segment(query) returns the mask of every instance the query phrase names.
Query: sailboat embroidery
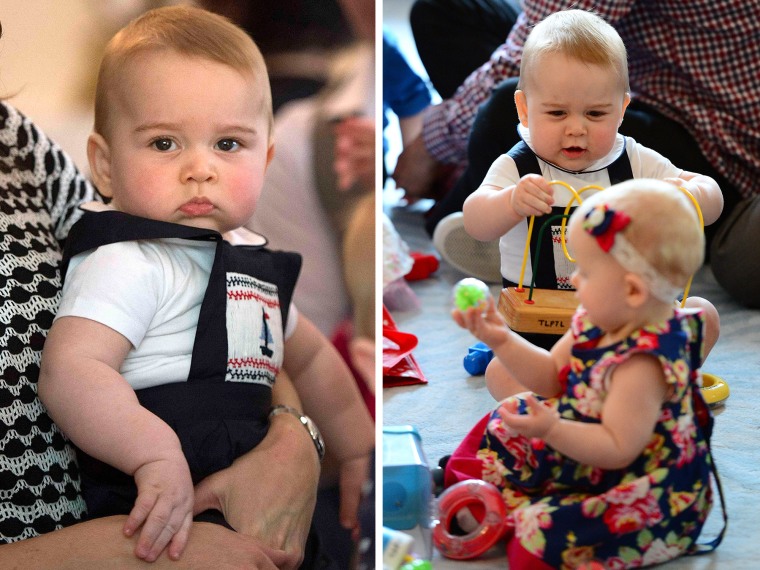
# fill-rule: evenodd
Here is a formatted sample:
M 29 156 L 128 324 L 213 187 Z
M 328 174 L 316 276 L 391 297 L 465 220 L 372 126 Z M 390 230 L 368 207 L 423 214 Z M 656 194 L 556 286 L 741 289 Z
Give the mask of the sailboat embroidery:
M 228 348 L 228 359 L 226 381 L 259 383 L 272 386 L 282 364 L 284 347 L 283 328 L 278 291 L 276 285 L 244 274 L 236 273 L 227 273 L 227 305 L 226 309 Z
M 270 344 L 274 342 L 274 340 L 272 336 L 268 325 L 267 324 L 268 316 L 263 306 L 262 309 L 262 330 L 260 339 L 263 343 L 260 347 L 261 351 L 264 356 L 270 357 L 273 355 L 273 351 L 269 348 Z

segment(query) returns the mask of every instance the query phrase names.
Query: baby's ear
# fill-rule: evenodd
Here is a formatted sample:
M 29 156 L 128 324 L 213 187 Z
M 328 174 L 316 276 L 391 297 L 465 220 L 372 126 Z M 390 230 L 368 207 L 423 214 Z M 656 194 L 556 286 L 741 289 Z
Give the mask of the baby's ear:
M 631 308 L 639 308 L 650 298 L 651 294 L 648 284 L 637 274 L 629 272 L 625 276 L 624 281 L 626 301 Z
M 514 97 L 515 104 L 520 122 L 524 128 L 529 128 L 528 121 L 527 100 L 525 94 L 522 90 L 516 90 Z
M 93 133 L 88 137 L 87 148 L 88 161 L 90 168 L 92 180 L 100 194 L 108 198 L 113 198 L 113 192 L 111 187 L 110 164 L 110 148 L 108 143 L 103 136 L 97 133 Z
M 620 122 L 618 126 L 622 125 L 623 120 L 623 116 L 628 106 L 631 101 L 631 96 L 629 92 L 625 92 L 623 100 L 623 103 L 621 113 L 621 117 Z

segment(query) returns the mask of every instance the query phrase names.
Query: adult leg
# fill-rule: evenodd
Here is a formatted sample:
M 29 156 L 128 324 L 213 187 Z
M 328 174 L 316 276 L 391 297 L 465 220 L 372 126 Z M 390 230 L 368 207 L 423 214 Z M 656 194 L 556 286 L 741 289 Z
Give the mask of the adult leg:
M 501 83 L 493 92 L 490 98 L 480 108 L 475 119 L 468 143 L 468 165 L 464 173 L 448 194 L 441 199 L 428 214 L 426 221 L 426 229 L 431 236 L 439 220 L 452 213 L 461 212 L 465 199 L 479 187 L 492 164 L 500 155 L 506 153 L 520 140 L 517 131 L 518 117 L 514 101 L 514 95 L 517 85 L 517 78 L 510 78 Z
M 469 74 L 488 60 L 495 49 L 504 42 L 520 11 L 517 0 L 416 0 L 412 7 L 410 21 L 419 56 L 435 88 L 444 99 L 451 97 Z
M 760 265 L 756 248 L 760 240 L 760 196 L 755 196 L 738 203 L 718 228 L 711 245 L 710 254 L 712 269 L 718 283 L 737 301 L 751 308 L 760 308 Z

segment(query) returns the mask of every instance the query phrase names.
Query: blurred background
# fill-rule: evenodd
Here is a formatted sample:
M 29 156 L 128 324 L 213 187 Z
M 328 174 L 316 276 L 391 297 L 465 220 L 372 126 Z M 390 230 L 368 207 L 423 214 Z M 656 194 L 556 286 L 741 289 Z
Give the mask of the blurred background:
M 62 2 L 47 0 L 3 0 L 0 9 L 3 36 L 0 42 L 0 95 L 32 119 L 71 155 L 81 170 L 87 171 L 85 146 L 92 124 L 92 98 L 101 52 L 108 39 L 128 21 L 148 9 L 171 4 L 195 4 L 226 15 L 252 34 L 265 56 L 271 74 L 275 108 L 290 100 L 315 94 L 326 82 L 334 56 L 351 44 L 355 36 L 337 0 L 69 0 Z

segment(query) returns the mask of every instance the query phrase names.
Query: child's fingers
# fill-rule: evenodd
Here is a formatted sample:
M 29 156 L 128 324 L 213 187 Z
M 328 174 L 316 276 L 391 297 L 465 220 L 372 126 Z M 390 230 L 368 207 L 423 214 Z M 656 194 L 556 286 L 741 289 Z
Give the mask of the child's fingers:
M 170 519 L 170 515 L 162 511 L 158 513 L 154 510 L 146 521 L 140 533 L 139 539 L 135 551 L 136 556 L 149 562 L 155 561 L 181 527 L 182 524 L 172 523 Z
M 457 309 L 452 309 L 451 313 L 452 318 L 460 328 L 467 328 L 464 321 L 464 317 L 463 312 Z
M 192 514 L 188 512 L 178 532 L 173 537 L 170 542 L 168 554 L 172 560 L 178 560 L 181 556 L 187 544 L 192 523 Z
M 533 413 L 539 414 L 546 411 L 543 403 L 538 401 L 533 394 L 527 394 L 525 398 L 526 403 L 529 409 Z
M 498 408 L 498 413 L 504 424 L 514 432 L 519 432 L 526 427 L 526 420 L 527 416 L 519 414 L 516 410 L 511 410 L 504 405 L 503 405 Z
M 554 203 L 553 190 L 541 176 L 535 175 L 528 175 L 522 179 L 518 185 L 515 197 L 519 205 L 526 215 L 539 215 L 551 212 L 551 207 Z
M 510 398 L 503 401 L 500 406 L 512 414 L 517 414 L 519 407 L 519 401 L 514 398 Z
M 167 499 L 165 500 L 159 499 L 150 513 L 142 528 L 135 552 L 138 557 L 150 562 L 155 561 L 173 538 L 185 525 L 187 517 L 192 515 L 192 503 L 181 502 L 177 503 Z M 179 543 L 183 549 L 186 542 L 186 537 L 184 541 L 180 540 Z
M 134 505 L 128 516 L 127 520 L 124 525 L 123 529 L 124 535 L 131 537 L 146 520 L 154 506 L 158 497 L 156 493 L 140 492 Z

